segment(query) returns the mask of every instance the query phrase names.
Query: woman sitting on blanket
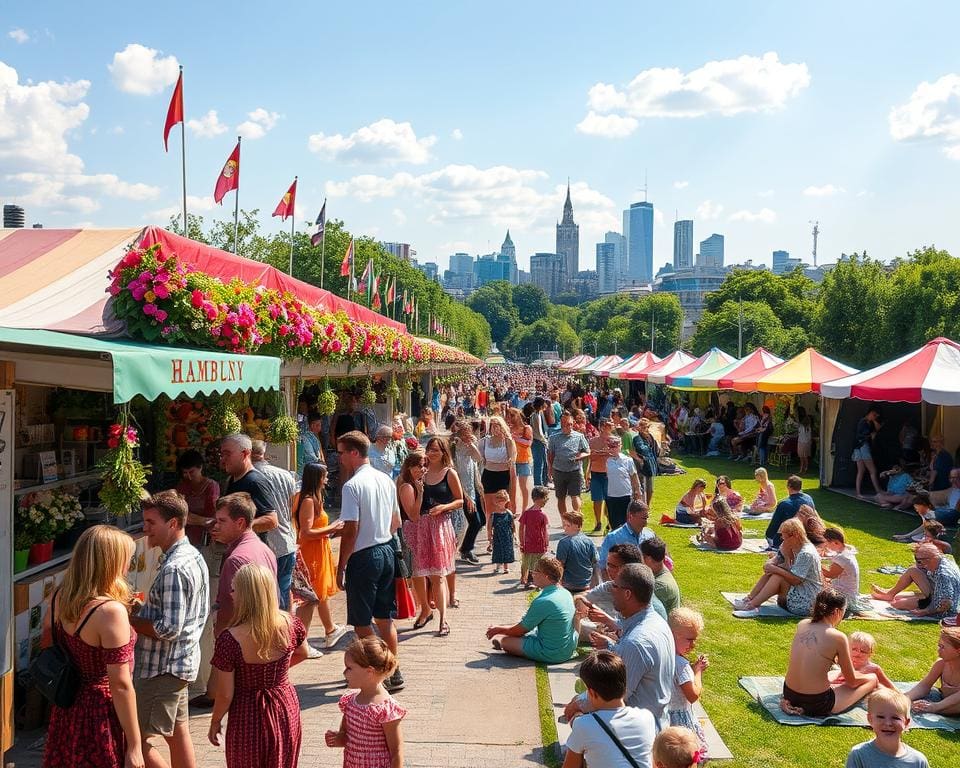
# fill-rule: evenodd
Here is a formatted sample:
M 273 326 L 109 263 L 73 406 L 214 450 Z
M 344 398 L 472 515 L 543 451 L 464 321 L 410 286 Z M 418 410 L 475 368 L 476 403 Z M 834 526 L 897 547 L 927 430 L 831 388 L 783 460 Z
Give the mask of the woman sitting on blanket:
M 846 601 L 842 594 L 831 588 L 825 588 L 816 595 L 811 617 L 800 622 L 792 642 L 788 667 L 784 681 L 780 708 L 787 714 L 821 718 L 848 710 L 877 687 L 877 675 L 859 673 L 853 666 L 848 637 L 836 628 L 844 616 Z M 829 675 L 835 662 L 839 664 L 845 683 L 830 683 Z
M 703 478 L 696 478 L 690 489 L 680 500 L 675 511 L 677 523 L 688 524 L 700 523 L 702 517 L 708 506 L 707 498 L 705 491 L 707 484 Z
M 758 467 L 755 471 L 755 478 L 758 482 L 759 488 L 757 495 L 750 505 L 743 509 L 743 515 L 756 515 L 773 511 L 778 503 L 775 488 L 773 484 L 769 479 L 767 470 L 763 467 Z
M 741 495 L 732 489 L 731 481 L 729 477 L 724 475 L 718 475 L 716 482 L 714 497 L 721 496 L 725 499 L 735 514 L 740 515 L 742 508 L 743 501 Z
M 780 607 L 798 616 L 810 616 L 815 599 L 822 586 L 820 554 L 806 536 L 803 523 L 796 517 L 785 521 L 778 530 L 783 540 L 780 550 L 783 562 L 775 554 L 763 566 L 763 574 L 746 598 L 738 599 L 734 604 L 737 616 L 743 618 L 759 615 L 759 608 L 769 598 L 775 596 Z
M 713 502 L 711 508 L 714 518 L 714 522 L 705 524 L 699 539 L 721 551 L 732 551 L 737 549 L 742 545 L 743 539 L 742 528 L 740 519 L 730 508 L 726 500 L 722 497 L 716 497 Z
M 804 504 L 799 507 L 797 514 L 797 518 L 802 522 L 808 540 L 814 547 L 819 548 L 825 543 L 825 534 L 826 526 L 815 509 L 809 505 Z

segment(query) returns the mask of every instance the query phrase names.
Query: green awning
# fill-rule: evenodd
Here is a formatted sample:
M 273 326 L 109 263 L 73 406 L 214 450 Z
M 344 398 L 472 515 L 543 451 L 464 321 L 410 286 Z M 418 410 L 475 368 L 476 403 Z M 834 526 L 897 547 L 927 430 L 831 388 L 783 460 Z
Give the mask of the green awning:
M 156 346 L 125 340 L 116 340 L 49 331 L 0 327 L 0 358 L 5 350 L 46 354 L 69 353 L 76 356 L 111 361 L 114 403 L 124 403 L 139 395 L 154 401 L 161 393 L 171 397 L 265 389 L 279 389 L 280 358 L 254 355 L 239 355 L 167 346 Z M 64 379 L 59 386 L 70 387 L 72 382 Z

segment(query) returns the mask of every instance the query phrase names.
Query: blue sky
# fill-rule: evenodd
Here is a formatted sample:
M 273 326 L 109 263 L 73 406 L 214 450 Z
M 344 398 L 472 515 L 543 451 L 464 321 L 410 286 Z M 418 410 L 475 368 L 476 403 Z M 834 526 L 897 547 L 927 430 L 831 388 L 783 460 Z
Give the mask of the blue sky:
M 240 206 L 260 209 L 267 230 L 282 229 L 269 215 L 295 174 L 300 175 L 299 222 L 314 218 L 322 202 L 354 232 L 412 244 L 421 260 L 446 265 L 449 253 L 462 250 L 475 254 L 496 250 L 509 226 L 523 268 L 534 251 L 551 251 L 568 175 L 581 236 L 581 269 L 594 268 L 594 243 L 620 224 L 620 211 L 643 196 L 644 173 L 657 214 L 655 267 L 671 258 L 673 218 L 693 218 L 695 242 L 716 231 L 726 235 L 728 261 L 769 262 L 772 249 L 809 255 L 811 220 L 820 220 L 820 262 L 857 250 L 888 260 L 931 242 L 960 255 L 960 221 L 955 212 L 960 153 L 960 65 L 955 54 L 959 11 L 953 3 L 833 3 L 509 3 L 353 3 L 167 3 L 162 6 L 39 2 L 6 8 L 0 34 L 0 202 L 21 202 L 45 226 L 132 226 L 164 222 L 179 203 L 179 127 L 171 137 L 171 153 L 162 150 L 162 129 L 177 63 L 184 65 L 190 210 L 227 219 L 232 213 L 232 193 L 217 210 L 211 198 L 218 171 L 243 132 Z

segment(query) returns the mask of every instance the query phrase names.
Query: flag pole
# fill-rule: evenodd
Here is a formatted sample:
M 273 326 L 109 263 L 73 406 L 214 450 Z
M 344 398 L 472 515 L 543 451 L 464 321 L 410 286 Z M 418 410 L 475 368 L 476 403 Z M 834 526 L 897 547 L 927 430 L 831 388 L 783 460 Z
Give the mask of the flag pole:
M 186 177 L 185 144 L 185 116 L 180 122 L 181 126 L 182 172 L 182 193 L 183 215 L 183 233 L 184 237 L 188 237 L 187 202 Z M 182 82 L 183 65 L 180 65 L 180 77 Z M 182 88 L 181 90 L 181 101 L 182 99 Z
M 321 290 L 323 289 L 324 273 L 325 251 L 325 222 L 324 225 L 324 229 L 321 235 L 321 261 L 320 282 L 319 286 Z
M 348 265 L 349 269 L 347 288 L 347 300 L 350 300 L 353 276 L 353 268 L 356 255 L 353 238 L 352 237 L 350 246 L 351 252 L 351 257 Z
M 235 192 L 235 226 L 234 249 L 235 255 L 238 255 L 238 224 L 239 202 L 239 179 L 237 185 Z M 239 151 L 238 154 L 238 164 L 237 173 L 239 173 Z M 238 148 L 242 137 L 238 136 Z
M 294 246 L 295 209 L 295 195 L 291 202 L 294 210 L 291 214 L 291 232 L 290 249 L 289 268 L 288 273 L 292 278 L 293 274 Z M 298 176 L 295 176 L 294 183 L 295 185 L 297 182 Z

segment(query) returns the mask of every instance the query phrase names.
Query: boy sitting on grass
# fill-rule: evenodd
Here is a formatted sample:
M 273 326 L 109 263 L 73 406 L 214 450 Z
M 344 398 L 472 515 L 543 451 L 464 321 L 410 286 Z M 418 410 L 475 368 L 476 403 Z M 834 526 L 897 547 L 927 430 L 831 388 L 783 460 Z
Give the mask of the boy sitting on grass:
M 582 533 L 583 515 L 578 511 L 568 511 L 561 515 L 563 529 L 565 536 L 557 544 L 556 557 L 563 565 L 563 575 L 562 586 L 574 595 L 583 592 L 590 586 L 598 560 L 597 550 L 591 538 Z
M 899 691 L 881 687 L 868 698 L 868 721 L 876 736 L 873 740 L 856 745 L 851 750 L 846 761 L 846 768 L 929 768 L 929 763 L 924 755 L 901 741 L 902 732 L 910 725 L 910 700 Z

